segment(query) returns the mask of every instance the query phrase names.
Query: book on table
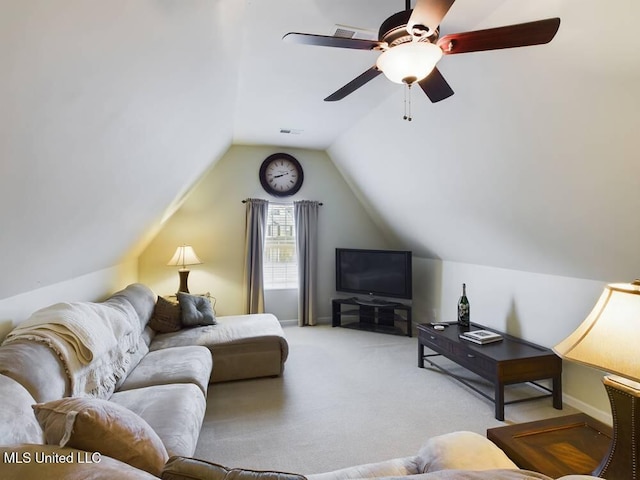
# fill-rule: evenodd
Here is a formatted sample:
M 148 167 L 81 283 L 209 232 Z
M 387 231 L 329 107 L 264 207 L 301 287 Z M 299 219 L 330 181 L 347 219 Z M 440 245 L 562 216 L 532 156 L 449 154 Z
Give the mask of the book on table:
M 486 330 L 474 330 L 472 331 L 464 332 L 458 336 L 462 339 L 467 340 L 475 343 L 482 344 L 490 343 L 499 341 L 503 339 L 502 335 L 492 331 Z

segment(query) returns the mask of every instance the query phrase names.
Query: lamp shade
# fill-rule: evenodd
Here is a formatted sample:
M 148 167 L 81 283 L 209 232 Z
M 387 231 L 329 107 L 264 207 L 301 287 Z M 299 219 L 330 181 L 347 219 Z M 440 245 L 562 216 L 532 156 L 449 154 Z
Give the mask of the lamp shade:
M 184 269 L 187 265 L 191 265 L 202 264 L 202 261 L 198 257 L 195 252 L 192 246 L 188 245 L 180 245 L 176 250 L 173 256 L 166 265 L 171 266 L 180 266 Z
M 636 381 L 640 381 L 640 363 L 637 358 L 640 345 L 640 280 L 631 283 L 611 284 L 607 286 L 593 309 L 581 325 L 570 335 L 554 347 L 554 351 L 563 358 L 615 374 Z
M 392 47 L 381 54 L 378 58 L 376 64 L 377 68 L 383 72 L 388 79 L 396 83 L 412 83 L 420 80 L 426 77 L 433 69 L 442 56 L 442 51 L 437 45 L 426 42 L 409 42 Z

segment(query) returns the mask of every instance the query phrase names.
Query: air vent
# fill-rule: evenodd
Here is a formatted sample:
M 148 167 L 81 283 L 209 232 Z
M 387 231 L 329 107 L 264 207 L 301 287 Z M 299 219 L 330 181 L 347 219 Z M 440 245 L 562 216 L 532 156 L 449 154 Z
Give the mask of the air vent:
M 377 33 L 372 30 L 358 28 L 349 26 L 341 25 L 335 25 L 331 33 L 332 36 L 343 38 L 348 38 L 370 40 L 377 40 Z
M 298 135 L 302 133 L 304 131 L 300 129 L 295 129 L 281 128 L 280 131 L 281 134 L 287 134 Z

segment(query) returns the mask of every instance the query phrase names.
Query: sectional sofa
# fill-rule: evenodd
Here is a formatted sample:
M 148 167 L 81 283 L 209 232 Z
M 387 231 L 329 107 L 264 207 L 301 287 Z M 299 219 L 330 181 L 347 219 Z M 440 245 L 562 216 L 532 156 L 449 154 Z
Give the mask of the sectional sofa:
M 277 472 L 258 472 L 222 466 L 192 458 L 204 417 L 207 391 L 211 382 L 281 375 L 289 350 L 279 323 L 272 315 L 251 315 L 216 318 L 216 325 L 192 326 L 172 332 L 158 333 L 151 328 L 161 300 L 145 285 L 133 284 L 100 303 L 57 304 L 39 311 L 9 334 L 0 348 L 0 477 L 4 480 L 58 479 L 79 480 L 147 480 L 160 477 L 166 480 L 348 480 L 352 479 L 423 480 L 494 480 L 551 479 L 538 473 L 519 470 L 498 447 L 482 436 L 469 432 L 457 432 L 429 439 L 416 455 L 307 476 Z M 569 476 L 562 480 L 594 477 Z
M 288 346 L 278 319 L 268 314 L 233 316 L 214 318 L 215 325 L 194 326 L 169 333 L 156 333 L 149 325 L 158 304 L 158 296 L 143 284 L 132 284 L 100 303 L 85 302 L 56 304 L 39 311 L 8 334 L 0 349 L 0 439 L 0 445 L 13 446 L 26 443 L 19 455 L 0 458 L 0 468 L 24 460 L 23 469 L 45 465 L 47 459 L 54 467 L 65 461 L 63 457 L 50 456 L 38 458 L 46 443 L 113 453 L 157 476 L 169 456 L 189 456 L 194 453 L 205 412 L 209 382 L 281 375 L 288 355 Z M 99 468 L 107 468 L 108 461 L 102 454 Z M 40 473 L 33 478 L 55 478 Z M 122 418 L 126 418 L 130 424 L 123 425 Z

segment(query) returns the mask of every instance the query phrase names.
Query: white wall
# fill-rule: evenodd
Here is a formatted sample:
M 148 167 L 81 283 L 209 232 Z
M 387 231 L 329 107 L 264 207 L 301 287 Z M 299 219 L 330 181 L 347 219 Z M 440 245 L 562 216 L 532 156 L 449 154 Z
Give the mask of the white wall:
M 28 318 L 34 311 L 59 302 L 86 301 L 101 301 L 110 294 L 137 280 L 137 261 L 131 260 L 113 267 L 71 279 L 28 292 L 0 300 L 0 339 L 4 338 L 13 327 Z
M 436 321 L 443 321 L 441 310 L 442 284 L 442 274 L 443 262 L 439 260 L 420 257 L 414 253 L 412 266 L 413 272 L 413 290 L 412 313 L 414 324 Z
M 189 279 L 189 289 L 193 292 L 210 292 L 217 299 L 216 310 L 219 315 L 242 313 L 242 282 L 244 253 L 245 207 L 241 200 L 249 197 L 283 201 L 267 194 L 260 185 L 258 173 L 262 161 L 271 154 L 282 151 L 291 154 L 299 160 L 304 170 L 304 183 L 300 191 L 288 199 L 292 201 L 302 199 L 322 201 L 319 219 L 318 301 L 320 318 L 330 316 L 330 298 L 334 296 L 334 251 L 336 247 L 385 248 L 392 246 L 371 219 L 325 153 L 321 151 L 261 146 L 233 146 L 212 168 L 189 194 L 179 210 L 170 218 L 139 258 L 140 280 L 162 295 L 174 293 L 178 284 L 176 269 L 167 267 L 166 263 L 179 244 L 190 243 L 204 263 L 193 267 Z M 297 319 L 297 296 L 291 292 L 279 291 L 265 294 L 265 307 L 283 320 Z
M 435 317 L 439 321 L 455 321 L 457 314 L 457 302 L 461 294 L 462 283 L 466 283 L 471 310 L 471 321 L 501 330 L 529 341 L 551 348 L 567 336 L 583 321 L 594 305 L 602 292 L 605 282 L 541 274 L 455 262 L 424 259 L 414 260 L 414 303 L 417 322 L 428 321 Z M 563 385 L 565 402 L 605 422 L 611 422 L 610 408 L 601 380 L 604 373 L 564 361 Z M 427 292 L 421 300 L 421 292 Z

